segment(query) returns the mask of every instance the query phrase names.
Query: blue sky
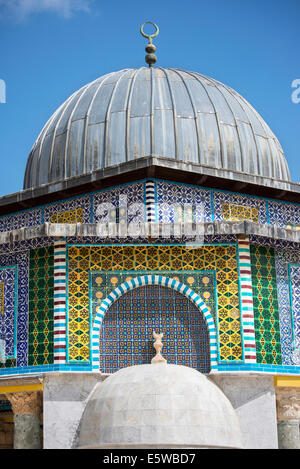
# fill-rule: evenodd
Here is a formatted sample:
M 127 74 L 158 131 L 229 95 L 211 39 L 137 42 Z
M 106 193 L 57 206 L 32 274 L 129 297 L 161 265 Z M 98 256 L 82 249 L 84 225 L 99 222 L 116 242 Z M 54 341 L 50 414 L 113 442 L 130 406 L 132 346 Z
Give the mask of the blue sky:
M 214 78 L 230 86 L 245 97 L 257 110 L 267 122 L 282 144 L 294 181 L 300 182 L 300 142 L 299 138 L 300 114 L 300 105 L 292 102 L 292 81 L 300 79 L 299 38 L 300 0 L 211 0 L 207 1 L 195 0 L 108 1 L 96 0 L 0 0 L 0 79 L 6 82 L 6 103 L 0 103 L 0 150 L 2 169 L 0 176 L 0 196 L 22 190 L 25 166 L 29 152 L 42 127 L 57 108 L 71 94 L 85 84 L 108 72 L 130 67 L 137 68 L 144 65 L 144 60 L 146 40 L 139 35 L 139 27 L 145 21 L 155 21 L 161 30 L 155 41 L 157 47 L 158 65 L 192 70 Z

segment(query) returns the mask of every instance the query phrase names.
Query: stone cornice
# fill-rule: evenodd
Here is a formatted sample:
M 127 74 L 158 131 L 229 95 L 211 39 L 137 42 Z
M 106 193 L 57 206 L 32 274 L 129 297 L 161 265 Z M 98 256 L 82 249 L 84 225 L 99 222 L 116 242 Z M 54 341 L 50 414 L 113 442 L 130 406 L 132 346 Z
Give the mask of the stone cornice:
M 49 238 L 66 237 L 99 237 L 99 241 L 107 241 L 108 237 L 111 241 L 118 236 L 113 233 L 123 233 L 124 225 L 114 224 L 110 224 L 110 232 L 109 236 L 103 236 L 103 228 L 98 224 L 57 224 L 45 223 L 39 226 L 22 228 L 15 230 L 0 233 L 0 244 L 10 244 L 30 240 L 36 238 L 51 237 Z M 270 225 L 266 225 L 245 221 L 240 222 L 219 222 L 205 223 L 201 226 L 201 230 L 197 231 L 199 240 L 199 236 L 228 235 L 255 235 L 277 240 L 283 240 L 294 243 L 300 243 L 300 231 L 292 230 Z M 180 235 L 176 236 L 176 232 L 184 236 L 186 233 L 191 232 L 195 233 L 197 228 L 200 226 L 193 223 L 179 223 L 175 224 L 171 223 L 169 225 L 160 223 L 144 223 L 144 238 L 150 238 L 154 240 L 158 238 L 169 238 L 163 235 L 165 230 L 169 227 L 171 235 L 180 239 Z

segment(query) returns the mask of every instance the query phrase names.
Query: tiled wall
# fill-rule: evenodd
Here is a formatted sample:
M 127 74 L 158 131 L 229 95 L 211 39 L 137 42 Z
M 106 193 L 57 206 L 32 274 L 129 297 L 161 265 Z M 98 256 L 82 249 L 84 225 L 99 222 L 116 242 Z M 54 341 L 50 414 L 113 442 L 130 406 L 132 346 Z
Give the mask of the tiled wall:
M 29 242 L 1 246 L 0 257 L 0 281 L 4 282 L 5 301 L 3 314 L 1 320 L 3 332 L 3 325 L 5 325 L 5 341 L 7 341 L 7 354 L 9 357 L 5 363 L 0 363 L 0 368 L 25 367 L 29 365 L 28 349 L 30 353 L 31 351 L 29 344 L 33 345 L 35 326 L 37 331 L 45 330 L 47 321 L 45 322 L 46 315 L 44 309 L 38 307 L 39 311 L 32 309 L 34 303 L 30 303 L 31 299 L 37 302 L 37 306 L 46 301 L 47 288 L 45 286 L 45 282 L 51 282 L 51 266 L 48 270 L 43 279 L 40 275 L 39 270 L 45 270 L 47 263 L 47 257 L 42 249 L 52 244 L 52 240 L 46 238 L 41 240 L 36 239 Z M 40 267 L 32 265 L 34 252 L 40 248 Z M 37 339 L 36 350 L 40 349 L 41 345 L 41 337 L 37 335 Z M 49 289 L 49 305 L 53 300 L 53 292 Z M 8 279 L 7 272 L 14 272 L 13 278 Z M 49 338 L 51 335 L 52 326 L 49 322 Z M 41 346 L 46 347 L 46 342 Z
M 197 249 L 189 249 L 185 246 L 159 246 L 155 245 L 127 246 L 70 246 L 68 250 L 68 263 L 69 295 L 68 300 L 69 318 L 68 322 L 69 336 L 69 360 L 73 362 L 90 361 L 90 300 L 93 288 L 91 281 L 91 272 L 108 272 L 105 276 L 101 275 L 97 277 L 102 286 L 97 291 L 100 300 L 122 282 L 123 275 L 129 276 L 144 273 L 166 272 L 169 277 L 175 277 L 186 272 L 186 282 L 193 289 L 192 284 L 197 291 L 199 283 L 199 270 L 215 274 L 214 290 L 217 297 L 218 312 L 215 313 L 220 345 L 219 355 L 221 360 L 230 361 L 242 360 L 243 356 L 242 346 L 239 301 L 239 286 L 236 245 L 207 245 Z M 204 281 L 210 282 L 210 276 L 203 276 Z M 93 301 L 97 300 L 92 295 Z
M 192 367 L 206 373 L 210 371 L 209 337 L 206 323 L 198 308 L 181 294 L 171 289 L 162 287 L 158 285 L 150 285 L 129 291 L 113 304 L 107 313 L 101 328 L 100 341 L 100 370 L 105 373 L 112 373 L 123 367 L 139 364 L 149 364 L 156 353 L 153 347 L 153 331 L 164 334 L 162 354 L 169 363 Z M 206 277 L 203 275 L 200 282 Z M 209 290 L 205 289 L 208 295 Z
M 11 266 L 9 267 L 1 267 L 0 272 L 0 339 L 5 341 L 5 349 L 3 349 L 3 354 L 9 358 L 15 358 L 16 350 L 16 340 L 15 336 L 16 330 L 15 323 L 16 319 L 17 297 L 17 266 Z M 2 347 L 4 347 L 4 343 L 2 341 Z
M 300 349 L 299 345 L 300 335 L 300 326 L 299 328 L 300 312 L 299 302 L 300 300 L 299 281 L 300 249 L 292 249 L 276 248 L 276 264 L 277 288 L 279 307 L 280 328 L 282 349 L 282 362 L 286 365 L 300 365 Z
M 273 248 L 269 247 L 255 246 L 251 246 L 251 261 L 253 294 L 253 300 L 255 324 L 256 350 L 257 363 L 263 363 L 279 365 L 282 363 L 281 354 L 281 341 L 280 334 L 276 276 L 275 263 L 275 253 Z
M 29 311 L 28 334 L 28 365 L 44 365 L 53 364 L 53 272 L 53 246 L 30 250 L 29 275 Z
M 153 179 L 153 191 L 151 188 L 151 198 L 153 207 L 148 205 L 149 192 L 146 188 L 147 181 L 141 181 L 69 199 L 30 210 L 0 217 L 0 232 L 16 229 L 28 226 L 36 226 L 45 222 L 58 223 L 94 223 L 119 220 L 121 215 L 118 206 L 122 210 L 126 206 L 123 216 L 127 215 L 128 221 L 143 221 L 147 219 L 147 205 L 153 212 L 153 217 L 156 221 L 165 222 L 192 220 L 196 222 L 207 221 L 248 220 L 263 224 L 267 224 L 296 229 L 300 229 L 300 205 L 275 201 L 246 195 L 198 187 L 186 184 L 174 183 Z M 109 216 L 115 218 L 110 220 Z
M 69 353 L 64 349 L 63 360 L 73 364 L 90 363 L 91 349 L 91 324 L 97 307 L 113 288 L 123 282 L 128 276 L 143 272 L 153 274 L 166 272 L 168 276 L 177 277 L 206 300 L 216 324 L 219 342 L 218 359 L 221 364 L 242 362 L 245 357 L 243 346 L 243 329 L 241 325 L 237 241 L 235 237 L 218 236 L 205 239 L 206 245 L 195 250 L 180 245 L 184 240 L 160 241 L 160 245 L 146 245 L 146 240 L 141 241 L 139 246 L 102 246 L 97 238 L 85 238 L 82 246 L 83 239 L 68 239 L 67 262 L 68 278 L 64 277 L 67 305 L 67 326 L 64 331 Z M 8 358 L 5 364 L 0 363 L 0 367 L 33 367 L 48 366 L 55 362 L 55 338 L 53 334 L 53 252 L 54 240 L 46 238 L 0 246 L 0 340 L 5 334 Z M 273 365 L 300 365 L 300 305 L 299 292 L 300 248 L 283 241 L 278 241 L 252 236 L 250 240 L 251 248 L 251 263 L 255 321 L 256 353 L 257 363 Z M 252 197 L 156 180 L 151 187 L 151 210 L 156 221 L 166 222 L 183 219 L 212 221 L 246 219 L 261 223 L 267 223 L 296 228 L 300 222 L 300 206 Z M 115 213 L 118 221 L 124 216 L 118 208 L 119 203 L 129 207 L 129 220 L 142 221 L 149 218 L 141 206 L 145 201 L 145 180 L 39 208 L 0 218 L 0 231 L 38 225 L 44 222 L 63 223 L 85 223 L 106 221 L 110 207 L 116 208 Z M 94 282 L 102 276 L 101 285 Z M 202 284 L 205 276 L 210 283 Z M 174 203 L 180 205 L 177 213 Z M 170 211 L 167 206 L 173 204 Z M 114 308 L 120 308 L 120 303 Z

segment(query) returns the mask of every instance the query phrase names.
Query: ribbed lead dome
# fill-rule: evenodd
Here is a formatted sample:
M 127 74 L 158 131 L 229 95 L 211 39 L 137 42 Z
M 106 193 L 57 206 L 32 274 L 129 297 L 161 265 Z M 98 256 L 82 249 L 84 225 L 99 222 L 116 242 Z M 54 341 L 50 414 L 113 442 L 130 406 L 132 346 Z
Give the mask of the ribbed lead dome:
M 24 181 L 24 189 L 55 182 L 128 161 L 151 155 L 172 158 L 180 161 L 197 163 L 213 167 L 248 173 L 283 180 L 290 180 L 289 170 L 280 144 L 266 123 L 246 100 L 229 87 L 215 80 L 196 73 L 176 69 L 150 68 L 143 67 L 139 69 L 127 69 L 105 75 L 75 92 L 54 114 L 46 124 L 34 145 L 28 159 Z

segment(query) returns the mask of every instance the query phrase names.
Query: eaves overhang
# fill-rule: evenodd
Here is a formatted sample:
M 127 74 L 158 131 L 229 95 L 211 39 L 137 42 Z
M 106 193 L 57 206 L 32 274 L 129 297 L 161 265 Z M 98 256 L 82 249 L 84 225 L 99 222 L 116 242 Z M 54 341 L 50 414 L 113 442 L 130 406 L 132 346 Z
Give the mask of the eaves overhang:
M 183 183 L 199 186 L 274 199 L 283 201 L 300 203 L 300 184 L 287 181 L 282 181 L 250 174 L 202 165 L 194 163 L 187 163 L 168 158 L 156 156 L 149 156 L 130 161 L 51 184 L 43 185 L 39 187 L 23 190 L 0 198 L 0 216 L 49 203 L 84 194 L 147 178 L 154 178 Z

